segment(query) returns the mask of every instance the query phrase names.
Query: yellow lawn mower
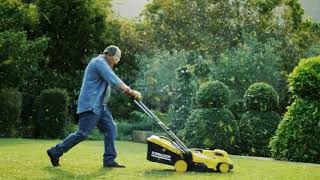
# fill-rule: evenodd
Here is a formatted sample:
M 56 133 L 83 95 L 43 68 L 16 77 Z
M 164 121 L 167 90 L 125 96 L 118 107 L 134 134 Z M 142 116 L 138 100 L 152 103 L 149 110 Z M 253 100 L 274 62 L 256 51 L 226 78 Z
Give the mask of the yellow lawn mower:
M 218 172 L 225 173 L 231 171 L 233 168 L 233 164 L 229 157 L 228 152 L 218 149 L 213 150 L 201 149 L 189 149 L 160 119 L 149 109 L 143 104 L 140 100 L 134 99 L 134 103 L 136 104 L 152 119 L 165 131 L 170 138 L 159 136 L 153 135 L 147 139 L 148 146 L 147 159 L 150 161 L 174 166 L 175 170 L 179 172 L 191 171 L 204 172 Z

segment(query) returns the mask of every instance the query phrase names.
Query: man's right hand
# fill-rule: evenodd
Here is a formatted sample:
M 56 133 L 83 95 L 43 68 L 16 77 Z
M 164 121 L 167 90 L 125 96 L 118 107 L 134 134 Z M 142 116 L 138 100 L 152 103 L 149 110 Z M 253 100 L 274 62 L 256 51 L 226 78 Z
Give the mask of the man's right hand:
M 142 99 L 141 93 L 138 91 L 132 90 L 132 94 L 131 92 L 132 96 L 133 97 L 138 100 Z
M 120 83 L 119 87 L 127 96 L 134 97 L 134 98 L 140 100 L 138 99 L 142 99 L 141 93 L 139 91 L 131 90 L 131 88 L 124 83 Z
M 142 99 L 141 93 L 139 91 L 131 90 L 129 90 L 131 91 L 125 94 L 128 96 L 133 97 L 138 100 Z

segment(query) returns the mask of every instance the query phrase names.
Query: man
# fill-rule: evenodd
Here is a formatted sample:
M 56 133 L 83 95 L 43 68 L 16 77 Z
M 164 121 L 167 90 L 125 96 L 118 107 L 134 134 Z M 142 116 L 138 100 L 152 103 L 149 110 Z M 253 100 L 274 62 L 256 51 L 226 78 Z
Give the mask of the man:
M 97 126 L 100 131 L 104 136 L 104 144 L 103 167 L 126 167 L 119 164 L 115 161 L 117 155 L 114 144 L 116 136 L 116 127 L 110 110 L 103 100 L 108 98 L 110 91 L 110 87 L 119 89 L 129 96 L 136 98 L 140 98 L 141 96 L 140 92 L 132 90 L 112 71 L 113 66 L 119 63 L 121 56 L 121 51 L 117 46 L 111 45 L 106 48 L 103 53 L 91 60 L 87 66 L 85 72 L 79 97 L 78 102 L 77 113 L 79 116 L 78 130 L 67 137 L 60 143 L 47 150 L 47 153 L 51 160 L 52 166 L 59 166 L 59 158 L 70 149 L 87 138 L 90 132 Z

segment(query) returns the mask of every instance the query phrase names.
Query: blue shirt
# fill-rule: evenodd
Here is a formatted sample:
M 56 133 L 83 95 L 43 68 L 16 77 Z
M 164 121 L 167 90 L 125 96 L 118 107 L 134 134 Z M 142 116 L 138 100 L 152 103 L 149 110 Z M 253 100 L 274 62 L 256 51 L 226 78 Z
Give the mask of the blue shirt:
M 85 72 L 78 101 L 77 114 L 87 111 L 92 110 L 94 113 L 99 114 L 103 108 L 104 99 L 108 87 L 110 84 L 112 88 L 113 87 L 121 83 L 122 81 L 113 71 L 102 55 L 99 55 L 91 60 L 87 66 Z

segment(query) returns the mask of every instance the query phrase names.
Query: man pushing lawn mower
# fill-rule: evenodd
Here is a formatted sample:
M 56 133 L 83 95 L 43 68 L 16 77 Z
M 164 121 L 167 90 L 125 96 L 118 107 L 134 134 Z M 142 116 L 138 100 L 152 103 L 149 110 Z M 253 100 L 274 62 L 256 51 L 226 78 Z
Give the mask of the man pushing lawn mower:
M 118 164 L 115 159 L 117 155 L 114 145 L 116 134 L 116 129 L 111 112 L 104 100 L 109 98 L 110 86 L 120 89 L 128 96 L 132 97 L 135 104 L 138 106 L 166 132 L 169 138 L 162 136 L 152 136 L 148 138 L 148 150 L 147 159 L 151 161 L 174 166 L 176 171 L 182 172 L 189 171 L 212 172 L 218 171 L 223 173 L 228 172 L 233 169 L 233 164 L 229 157 L 228 153 L 222 150 L 217 149 L 213 150 L 205 149 L 189 149 L 166 125 L 161 122 L 159 118 L 140 101 L 141 97 L 140 92 L 132 90 L 115 75 L 111 68 L 120 61 L 121 51 L 117 46 L 108 46 L 102 54 L 92 59 L 87 66 L 84 76 L 78 102 L 77 114 L 79 114 L 79 122 L 77 131 L 71 134 L 60 143 L 47 150 L 47 153 L 51 160 L 52 166 L 59 166 L 59 158 L 66 152 L 80 142 L 86 139 L 91 131 L 97 126 L 104 136 L 104 144 L 103 167 L 115 167 L 119 168 L 125 166 Z
M 77 113 L 79 116 L 78 130 L 67 137 L 61 142 L 47 150 L 47 152 L 53 166 L 59 166 L 59 160 L 62 155 L 79 143 L 87 138 L 91 131 L 97 126 L 100 131 L 104 136 L 104 144 L 103 167 L 111 167 L 122 168 L 126 166 L 118 164 L 115 160 L 117 153 L 114 144 L 116 137 L 116 127 L 113 120 L 112 114 L 105 101 L 110 97 L 110 89 L 111 87 L 122 90 L 129 97 L 140 98 L 141 96 L 140 92 L 130 89 L 112 70 L 113 66 L 119 63 L 121 56 L 121 51 L 117 46 L 111 45 L 106 48 L 102 54 L 92 59 L 87 66 L 85 72 L 79 97 L 78 102 Z

